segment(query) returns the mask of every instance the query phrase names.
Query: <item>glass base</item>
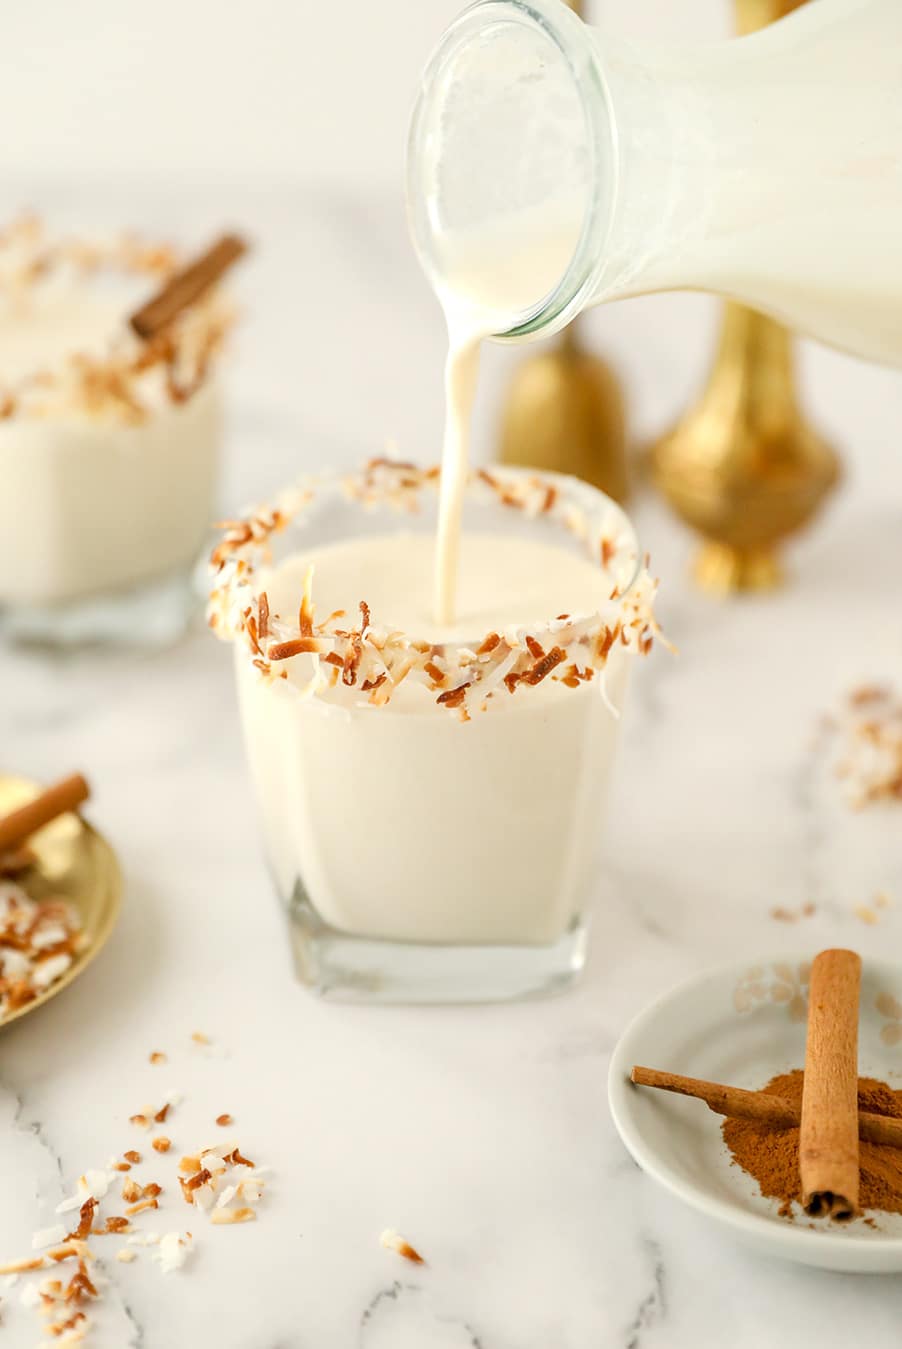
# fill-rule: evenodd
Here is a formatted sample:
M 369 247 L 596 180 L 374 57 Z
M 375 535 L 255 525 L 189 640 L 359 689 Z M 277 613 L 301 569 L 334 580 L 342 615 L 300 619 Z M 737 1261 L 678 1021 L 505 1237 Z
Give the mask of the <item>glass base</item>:
M 201 610 L 201 599 L 191 569 L 131 589 L 53 605 L 0 609 L 0 633 L 8 640 L 22 645 L 69 648 L 91 645 L 120 645 L 144 648 L 157 648 L 169 645 L 182 636 L 191 620 Z
M 289 924 L 298 979 L 325 998 L 361 1003 L 420 1004 L 486 1003 L 516 1000 L 564 990 L 578 978 L 585 964 L 588 933 L 587 922 L 579 918 L 554 945 L 543 946 L 418 944 L 356 937 L 325 926 L 302 891 L 289 907 Z

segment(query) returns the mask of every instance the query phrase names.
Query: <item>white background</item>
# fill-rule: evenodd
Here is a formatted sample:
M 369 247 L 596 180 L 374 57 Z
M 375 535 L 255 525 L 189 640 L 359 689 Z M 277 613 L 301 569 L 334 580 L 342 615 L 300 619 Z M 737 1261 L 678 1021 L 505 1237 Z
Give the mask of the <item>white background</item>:
M 345 0 L 149 0 L 3 0 L 0 36 L 2 54 L 0 175 L 31 177 L 38 169 L 83 180 L 158 175 L 170 182 L 228 182 L 253 185 L 329 179 L 361 188 L 401 188 L 406 121 L 424 58 L 463 0 Z M 727 28 L 729 0 L 631 0 L 629 4 L 609 1 L 592 12 L 610 16 L 620 32 L 659 38 L 716 35 Z

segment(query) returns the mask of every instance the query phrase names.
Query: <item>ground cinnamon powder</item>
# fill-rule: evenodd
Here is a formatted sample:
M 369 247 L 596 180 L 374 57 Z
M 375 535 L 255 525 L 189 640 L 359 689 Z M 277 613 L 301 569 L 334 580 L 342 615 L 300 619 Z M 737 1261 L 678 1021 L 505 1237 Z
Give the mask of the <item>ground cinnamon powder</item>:
M 781 1129 L 750 1120 L 729 1117 L 723 1123 L 722 1132 L 733 1161 L 756 1180 L 763 1196 L 780 1200 L 780 1216 L 792 1217 L 792 1204 L 801 1201 L 798 1152 L 800 1131 L 798 1127 Z M 902 1149 L 860 1141 L 860 1204 L 863 1209 L 902 1213 Z M 902 1118 L 902 1091 L 895 1091 L 877 1078 L 858 1078 L 858 1108 L 892 1118 Z M 764 1091 L 801 1105 L 804 1072 L 796 1070 L 775 1077 L 765 1085 Z

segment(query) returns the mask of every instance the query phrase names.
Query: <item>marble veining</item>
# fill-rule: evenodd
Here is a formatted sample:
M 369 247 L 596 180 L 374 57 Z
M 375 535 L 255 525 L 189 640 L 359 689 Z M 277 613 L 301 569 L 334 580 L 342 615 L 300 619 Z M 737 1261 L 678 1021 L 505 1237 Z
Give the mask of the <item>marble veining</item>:
M 807 955 L 830 943 L 886 956 L 902 937 L 902 816 L 888 808 L 855 814 L 842 802 L 817 722 L 846 688 L 902 671 L 899 607 L 902 378 L 806 347 L 801 360 L 807 398 L 849 462 L 848 480 L 821 522 L 790 551 L 791 582 L 781 594 L 717 604 L 687 585 L 690 540 L 640 484 L 633 510 L 661 583 L 661 619 L 679 654 L 657 650 L 633 681 L 599 877 L 592 948 L 582 985 L 557 1000 L 497 1008 L 368 1009 L 318 1003 L 294 982 L 285 931 L 260 859 L 236 718 L 229 658 L 200 625 L 170 651 L 70 654 L 0 650 L 2 768 L 48 779 L 83 768 L 95 786 L 89 813 L 119 850 L 126 881 L 122 920 L 105 954 L 66 994 L 0 1036 L 0 1259 L 22 1254 L 81 1172 L 141 1143 L 127 1117 L 174 1086 L 185 1095 L 168 1125 L 176 1154 L 209 1141 L 217 1114 L 231 1112 L 241 1147 L 273 1173 L 256 1224 L 213 1229 L 178 1197 L 173 1163 L 145 1167 L 167 1187 L 148 1231 L 193 1230 L 193 1250 L 183 1270 L 165 1277 L 143 1247 L 132 1265 L 116 1264 L 114 1238 L 94 1240 L 110 1285 L 96 1318 L 95 1349 L 636 1349 L 721 1349 L 793 1349 L 816 1336 L 825 1349 L 859 1343 L 864 1324 L 871 1349 L 894 1348 L 902 1315 L 902 1281 L 829 1275 L 759 1259 L 712 1230 L 644 1177 L 622 1150 L 607 1113 L 605 1079 L 610 1052 L 627 1021 L 668 985 L 743 951 L 752 959 Z M 394 436 L 406 454 L 434 458 L 440 421 L 442 324 L 407 249 L 399 205 L 311 188 L 238 202 L 259 251 L 237 282 L 248 317 L 234 359 L 223 509 L 259 498 L 300 470 L 360 459 Z M 590 316 L 586 331 L 627 369 L 637 438 L 661 429 L 689 395 L 705 357 L 711 304 L 672 295 Z M 195 238 L 236 216 L 236 201 L 212 190 L 182 198 L 107 190 L 93 201 L 94 212 L 155 227 L 175 219 Z M 35 1349 L 38 1320 L 0 1280 L 3 1346 Z M 520 352 L 489 351 L 478 432 L 487 448 L 503 383 Z M 378 1243 L 385 1226 L 402 1231 L 428 1261 L 416 1269 Z M 74 199 L 31 184 L 22 198 L 74 215 Z M 855 914 L 880 889 L 896 900 L 870 927 Z M 770 916 L 811 902 L 816 912 L 793 923 Z M 190 1040 L 196 1029 L 213 1038 L 209 1052 Z
M 665 1269 L 658 1244 L 655 1240 L 647 1236 L 642 1236 L 641 1241 L 644 1256 L 651 1269 L 653 1281 L 650 1291 L 643 1297 L 633 1320 L 628 1328 L 625 1349 L 641 1349 L 647 1332 L 667 1316 Z

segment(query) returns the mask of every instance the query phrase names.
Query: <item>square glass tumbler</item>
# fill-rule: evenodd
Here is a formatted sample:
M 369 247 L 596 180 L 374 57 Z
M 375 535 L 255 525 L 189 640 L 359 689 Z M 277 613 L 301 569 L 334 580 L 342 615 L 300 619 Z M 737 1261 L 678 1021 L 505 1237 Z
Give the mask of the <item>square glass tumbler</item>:
M 222 415 L 217 356 L 233 321 L 229 303 L 215 287 L 186 307 L 161 335 L 145 340 L 132 331 L 127 316 L 175 275 L 182 259 L 170 248 L 125 237 L 105 243 L 54 238 L 37 221 L 23 220 L 0 233 L 0 634 L 12 641 L 60 646 L 110 642 L 144 646 L 166 643 L 180 634 L 201 605 L 196 564 L 210 536 L 218 478 Z
M 469 533 L 517 536 L 575 552 L 600 570 L 599 605 L 589 613 L 546 615 L 527 625 L 469 632 L 465 641 L 401 631 L 367 604 L 366 553 L 381 535 L 431 533 L 435 526 L 437 472 L 376 460 L 353 477 L 310 480 L 228 526 L 215 555 L 209 622 L 219 636 L 234 642 L 241 717 L 270 870 L 288 916 L 299 978 L 322 993 L 365 1001 L 440 1002 L 504 1000 L 564 987 L 583 969 L 603 811 L 631 657 L 651 647 L 653 583 L 640 563 L 634 531 L 619 506 L 575 479 L 508 468 L 473 474 L 466 490 L 463 548 Z M 308 561 L 328 567 L 328 547 L 347 540 L 361 541 L 361 570 L 342 610 L 320 618 Z

